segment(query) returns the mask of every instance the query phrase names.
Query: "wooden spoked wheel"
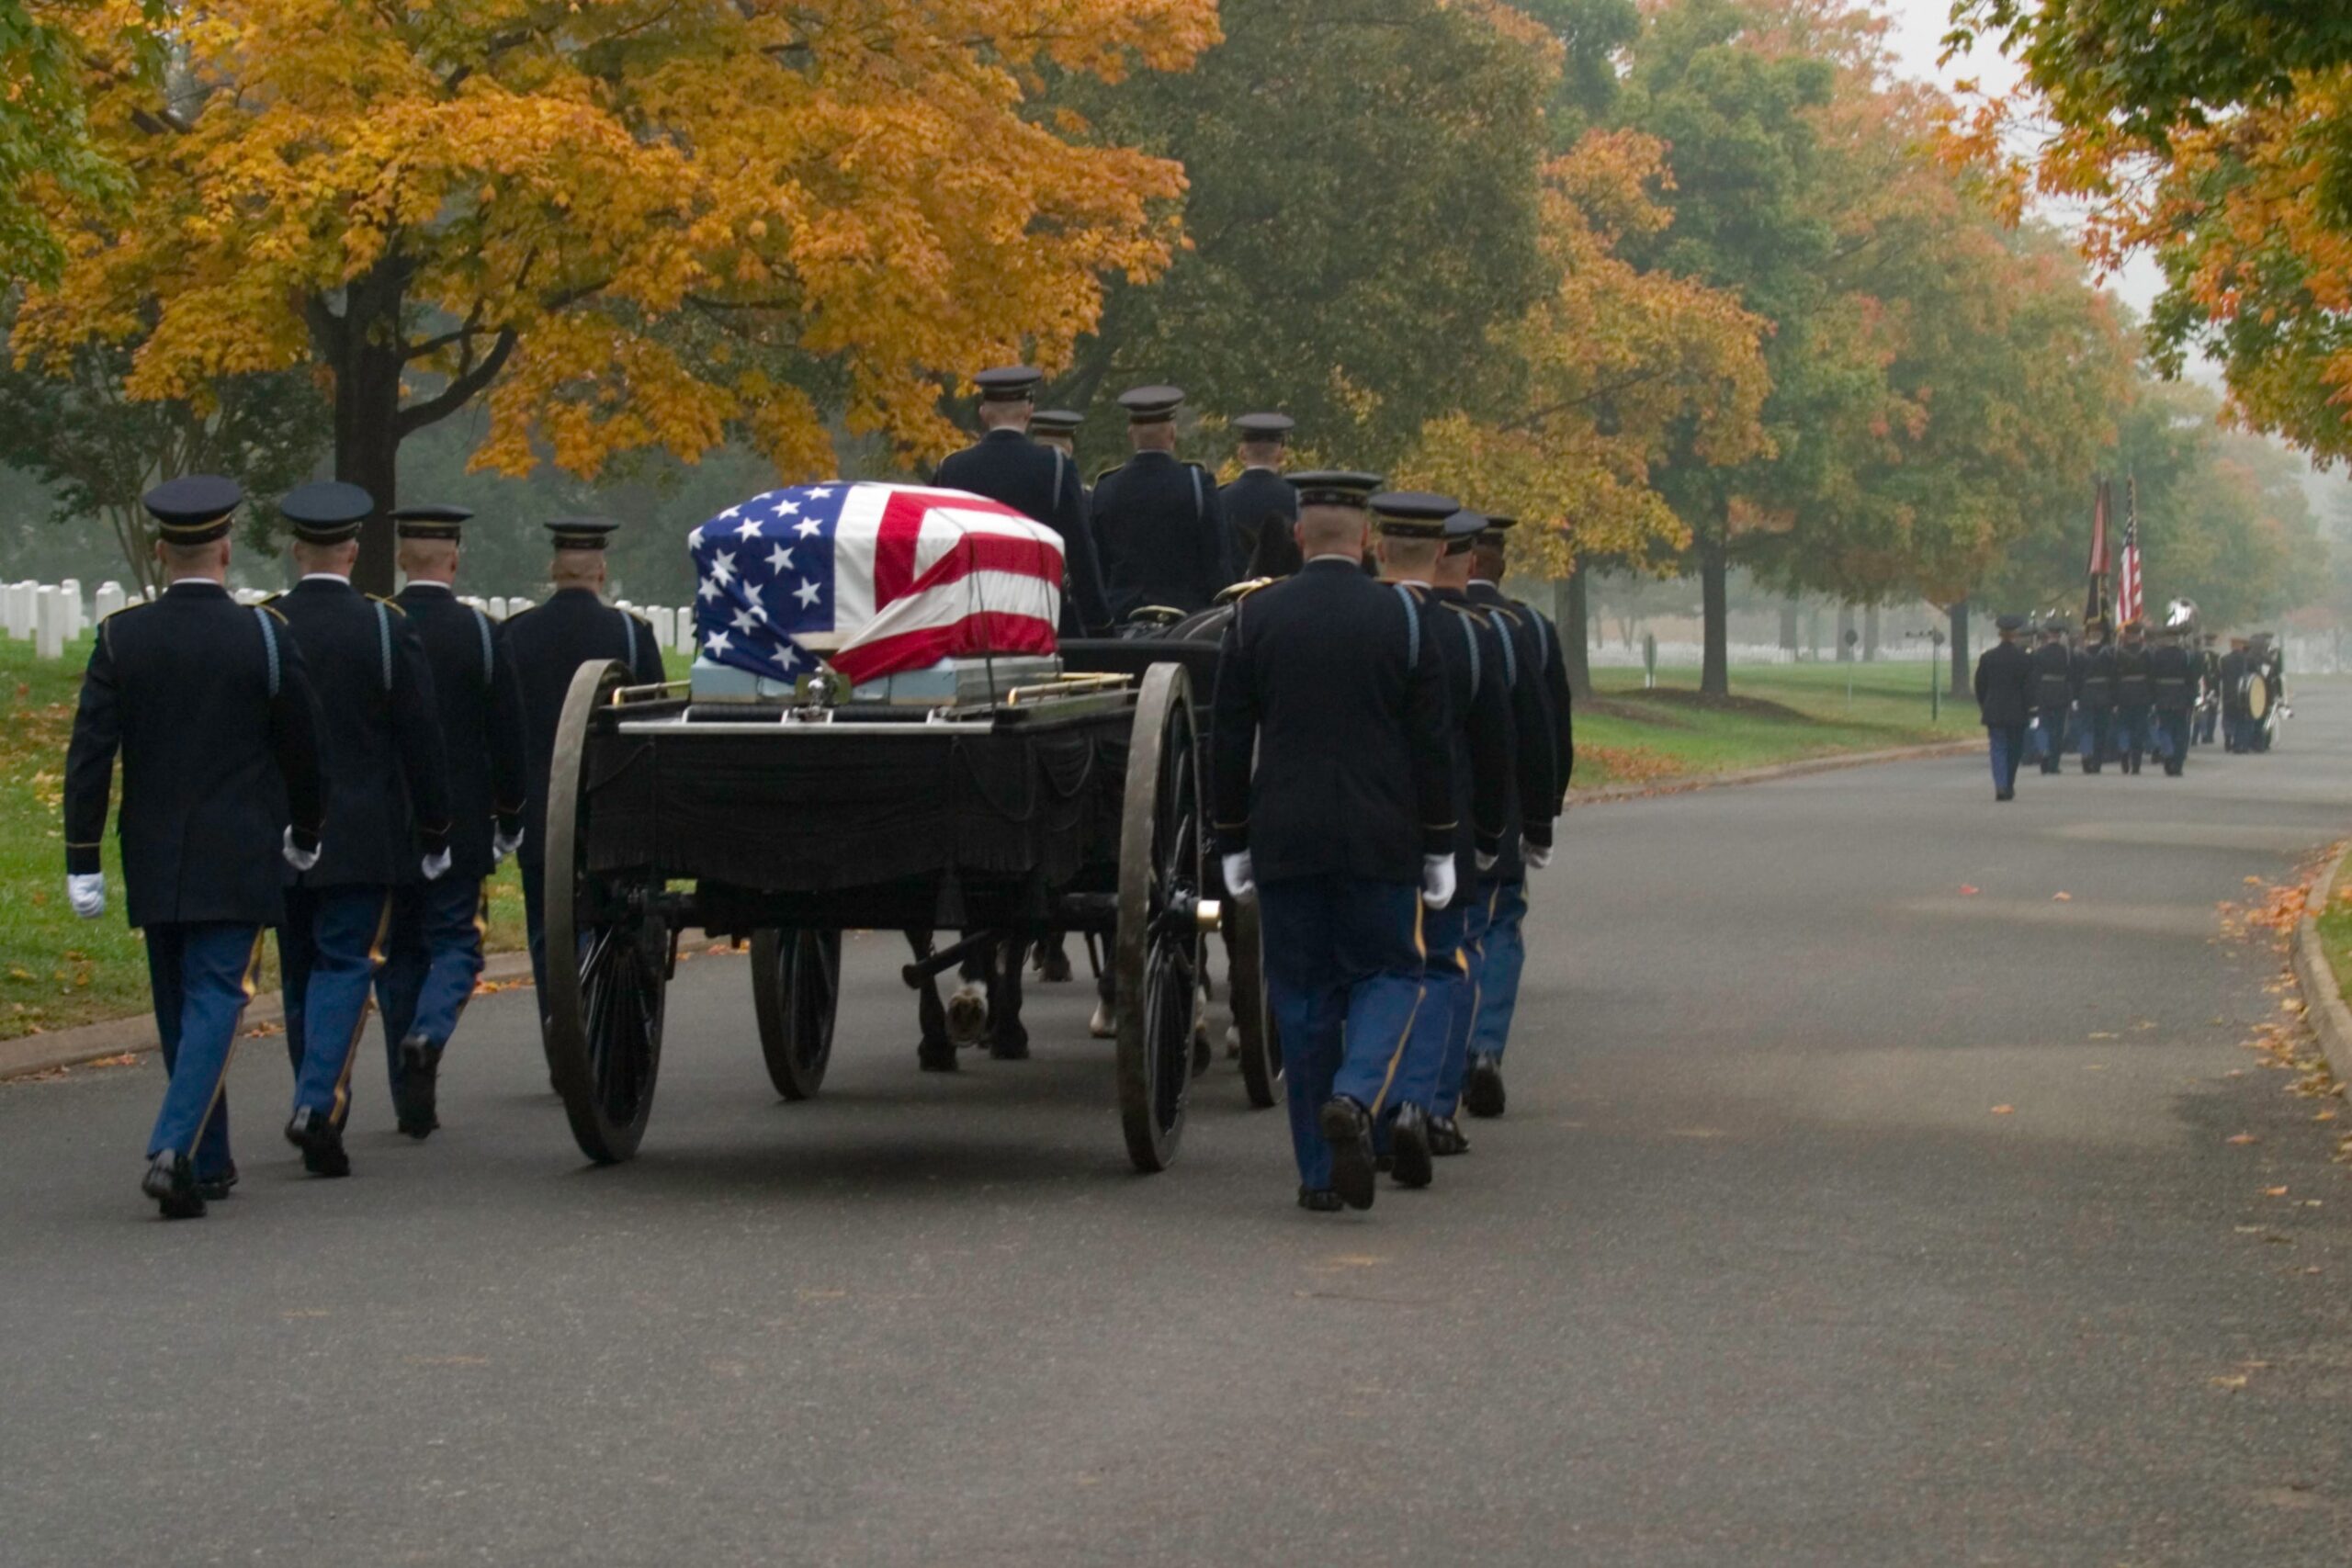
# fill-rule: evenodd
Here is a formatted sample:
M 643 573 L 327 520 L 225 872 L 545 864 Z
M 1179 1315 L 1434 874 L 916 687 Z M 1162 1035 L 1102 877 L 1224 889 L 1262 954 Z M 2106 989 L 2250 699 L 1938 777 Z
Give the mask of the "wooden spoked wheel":
M 1181 1138 L 1192 1071 L 1192 1037 L 1201 966 L 1201 935 L 1194 913 L 1203 891 L 1204 826 L 1195 717 L 1183 667 L 1165 662 L 1148 669 L 1136 704 L 1126 771 L 1119 852 L 1118 913 L 1114 949 L 1117 1078 L 1123 1127 L 1131 1158 L 1139 1170 L 1159 1171 L 1171 1161 Z
M 835 931 L 764 929 L 755 932 L 750 943 L 754 1001 L 763 1054 L 773 1086 L 786 1100 L 797 1101 L 814 1098 L 820 1087 L 830 1060 L 839 994 L 841 933 Z
M 582 663 L 572 680 L 557 728 L 547 810 L 545 927 L 547 987 L 543 1042 L 550 1074 L 581 1150 L 597 1163 L 621 1163 L 636 1153 L 650 1112 L 660 1061 L 672 937 L 651 872 L 589 872 L 586 851 L 594 820 L 593 729 L 611 711 L 613 693 L 631 679 L 620 662 Z
M 1228 896 L 1224 907 L 1228 936 L 1230 1008 L 1240 1043 L 1239 1063 L 1248 1098 L 1253 1107 L 1269 1108 L 1281 1103 L 1284 1090 L 1280 1046 L 1265 988 L 1261 930 L 1256 899 L 1234 900 Z

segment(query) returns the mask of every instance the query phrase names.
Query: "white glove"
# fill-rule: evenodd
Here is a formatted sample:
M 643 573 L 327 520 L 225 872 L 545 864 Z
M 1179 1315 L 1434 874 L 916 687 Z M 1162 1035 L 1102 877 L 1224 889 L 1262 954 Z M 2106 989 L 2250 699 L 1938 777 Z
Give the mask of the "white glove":
M 1451 901 L 1456 890 L 1457 882 L 1454 860 L 1451 854 L 1424 856 L 1421 899 L 1431 909 L 1442 908 Z
M 296 847 L 290 825 L 284 832 L 282 846 L 283 858 L 298 872 L 306 872 L 313 868 L 318 863 L 322 846 L 316 846 L 306 852 Z
M 422 874 L 426 882 L 436 881 L 450 870 L 452 863 L 451 852 L 447 847 L 424 856 L 421 863 Z
M 518 828 L 511 838 L 502 830 L 493 830 L 493 864 L 499 863 L 518 851 L 524 840 L 526 829 Z
M 1530 843 L 1523 846 L 1522 858 L 1529 868 L 1540 870 L 1548 866 L 1553 857 L 1553 847 L 1546 845 L 1540 846 Z
M 1254 891 L 1253 869 L 1250 852 L 1246 850 L 1222 856 L 1223 877 L 1227 893 L 1234 898 L 1241 898 Z
M 1479 874 L 1483 874 L 1493 870 L 1498 863 L 1499 856 L 1483 852 L 1474 852 L 1474 860 L 1476 871 Z
M 104 913 L 107 904 L 106 881 L 104 872 L 86 874 L 68 874 L 67 884 L 69 902 L 74 913 L 84 919 L 95 919 Z

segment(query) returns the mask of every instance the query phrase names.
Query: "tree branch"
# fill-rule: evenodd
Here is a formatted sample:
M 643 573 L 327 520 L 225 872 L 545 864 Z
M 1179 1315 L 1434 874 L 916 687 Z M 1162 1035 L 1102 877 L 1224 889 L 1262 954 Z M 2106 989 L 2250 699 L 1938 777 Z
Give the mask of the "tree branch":
M 502 328 L 494 344 L 481 362 L 462 368 L 438 395 L 401 410 L 394 423 L 399 436 L 403 437 L 450 415 L 466 405 L 495 378 L 510 355 L 518 337 L 514 329 Z

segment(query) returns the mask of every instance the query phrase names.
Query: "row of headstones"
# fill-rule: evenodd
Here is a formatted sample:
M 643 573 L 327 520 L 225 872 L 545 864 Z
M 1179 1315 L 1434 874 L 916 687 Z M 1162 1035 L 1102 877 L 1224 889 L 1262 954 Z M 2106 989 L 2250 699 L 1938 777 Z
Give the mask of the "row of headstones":
M 110 580 L 98 586 L 85 618 L 81 581 L 69 578 L 55 586 L 27 581 L 0 585 L 0 629 L 12 638 L 34 641 L 37 658 L 62 658 L 65 647 L 98 621 L 141 600 L 141 595 Z M 637 606 L 624 600 L 618 605 L 646 618 L 662 648 L 684 653 L 695 652 L 695 618 L 692 607 Z M 527 597 L 468 597 L 464 601 L 500 621 L 533 606 Z M 239 589 L 233 594 L 240 604 L 255 604 L 270 596 L 265 590 Z

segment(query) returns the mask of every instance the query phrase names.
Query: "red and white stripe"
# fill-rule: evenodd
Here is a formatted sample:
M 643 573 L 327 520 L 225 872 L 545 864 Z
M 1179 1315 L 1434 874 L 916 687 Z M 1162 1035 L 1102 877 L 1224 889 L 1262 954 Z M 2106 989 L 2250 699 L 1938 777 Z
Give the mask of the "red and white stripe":
M 2123 626 L 2143 618 L 2143 594 L 2141 553 L 2136 532 L 2136 517 L 2127 523 L 2121 556 L 2118 600 L 2118 620 Z
M 828 660 L 841 673 L 860 683 L 965 654 L 1050 654 L 1056 650 L 1064 567 L 1061 540 L 1056 532 L 1000 503 L 958 491 L 860 483 L 847 499 L 833 533 L 834 623 L 839 642 Z

